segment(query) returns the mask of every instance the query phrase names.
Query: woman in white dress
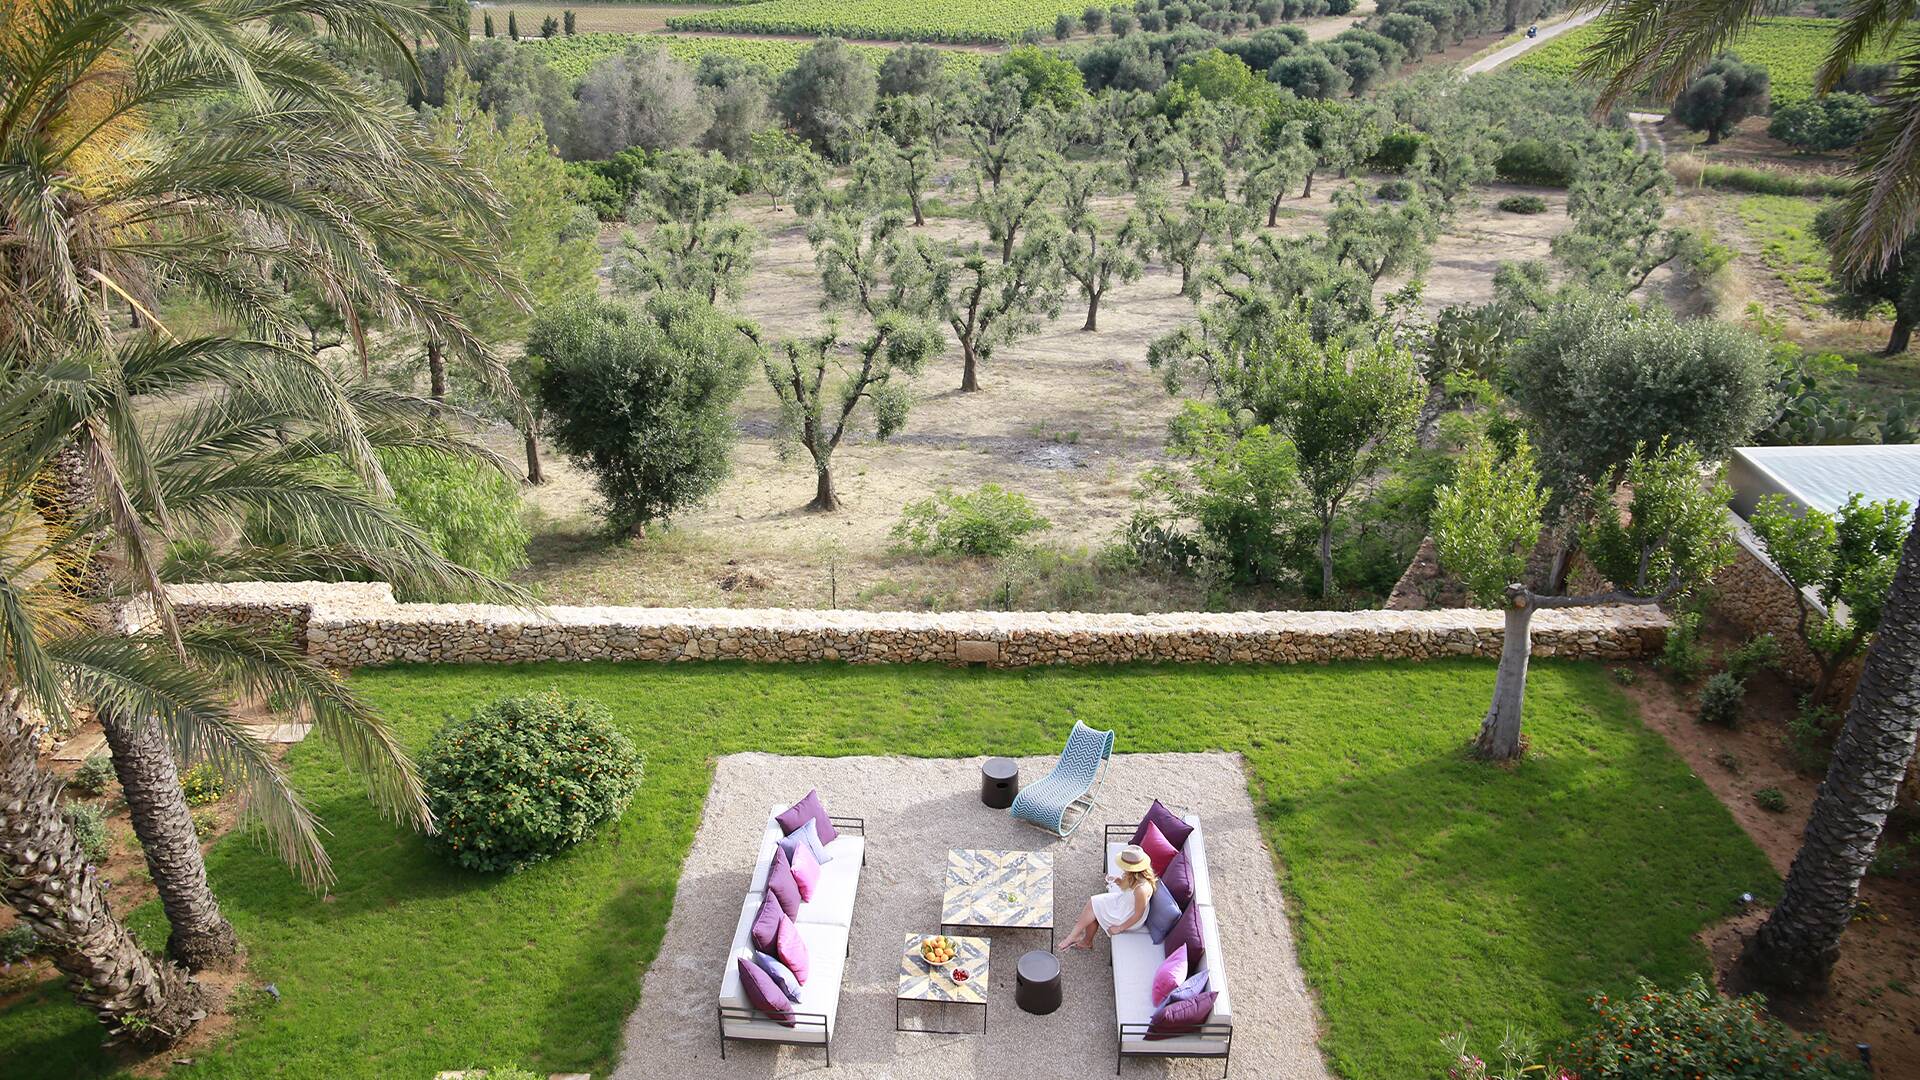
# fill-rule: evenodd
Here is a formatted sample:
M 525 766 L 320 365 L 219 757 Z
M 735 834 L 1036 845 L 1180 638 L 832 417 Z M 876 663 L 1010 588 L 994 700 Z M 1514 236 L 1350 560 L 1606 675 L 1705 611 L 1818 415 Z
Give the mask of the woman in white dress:
M 1139 926 L 1146 916 L 1157 880 L 1148 857 L 1139 846 L 1129 845 L 1121 850 L 1116 859 L 1121 874 L 1107 877 L 1107 892 L 1090 898 L 1074 927 L 1061 944 L 1060 949 L 1092 948 L 1096 926 L 1110 935 L 1121 933 Z

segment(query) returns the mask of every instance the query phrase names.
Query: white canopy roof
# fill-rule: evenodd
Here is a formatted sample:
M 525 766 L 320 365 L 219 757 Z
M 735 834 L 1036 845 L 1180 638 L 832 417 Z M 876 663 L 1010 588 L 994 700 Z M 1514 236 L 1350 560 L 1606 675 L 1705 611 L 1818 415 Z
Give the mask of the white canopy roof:
M 1809 508 L 1835 513 L 1854 492 L 1873 502 L 1897 497 L 1911 504 L 1920 503 L 1920 445 L 1861 445 L 1857 446 L 1751 447 L 1735 449 L 1728 465 L 1728 481 L 1735 491 L 1733 509 L 1743 517 L 1749 516 L 1755 504 L 1768 494 L 1783 494 Z

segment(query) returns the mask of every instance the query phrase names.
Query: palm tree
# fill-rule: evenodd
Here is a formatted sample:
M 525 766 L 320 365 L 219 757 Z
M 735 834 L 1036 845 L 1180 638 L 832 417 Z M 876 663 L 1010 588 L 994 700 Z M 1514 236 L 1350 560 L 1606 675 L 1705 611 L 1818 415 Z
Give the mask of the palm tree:
M 234 537 L 199 561 L 152 567 L 153 580 L 218 577 L 322 577 L 367 570 L 417 591 L 509 595 L 507 590 L 450 563 L 340 463 L 345 440 L 467 454 L 479 453 L 426 419 L 431 404 L 397 393 L 341 386 L 338 401 L 313 389 L 325 385 L 308 354 L 272 345 L 211 338 L 169 345 L 149 337 L 126 342 L 62 382 L 60 370 L 18 372 L 19 400 L 36 402 L 0 439 L 0 451 L 27 460 L 59 452 L 61 434 L 95 426 L 93 412 L 132 413 L 121 399 L 146 399 L 151 420 L 129 422 L 103 469 L 117 476 L 143 476 L 115 530 L 145 538 Z M 175 762 L 207 760 L 244 790 L 285 860 L 316 888 L 331 882 L 331 871 L 315 824 L 276 764 L 231 714 L 194 711 L 172 725 L 154 711 L 103 707 L 98 710 L 135 829 L 171 925 L 167 954 L 194 971 L 234 955 L 239 945 L 211 890 Z M 368 778 L 376 801 L 395 818 L 423 829 L 432 827 L 410 760 L 374 714 L 286 643 L 206 627 L 178 628 L 166 610 L 163 591 L 147 591 L 141 598 L 178 663 L 206 675 L 229 695 L 274 701 L 315 721 L 317 732 L 340 746 L 348 763 Z M 323 423 L 336 410 L 355 421 L 347 434 Z M 69 523 L 75 535 L 92 535 L 92 521 Z M 206 395 L 203 380 L 211 377 L 229 390 Z M 271 546 L 248 541 L 262 531 L 277 539 Z
M 365 312 L 420 329 L 491 374 L 490 385 L 511 399 L 506 374 L 450 307 L 400 280 L 390 269 L 399 258 L 434 259 L 517 302 L 523 290 L 501 271 L 495 244 L 500 222 L 484 182 L 430 140 L 408 112 L 386 102 L 334 63 L 316 40 L 286 28 L 322 24 L 338 36 L 385 43 L 411 62 L 409 40 L 465 40 L 446 6 L 377 0 L 8 0 L 8 33 L 0 39 L 0 262 L 0 367 L 9 395 L 45 393 L 51 404 L 9 435 L 10 464 L 33 462 L 62 485 L 35 501 L 48 527 L 107 542 L 63 544 L 56 581 L 92 590 L 109 545 L 128 583 L 151 603 L 159 642 L 140 642 L 139 671 L 81 668 L 100 683 L 99 713 L 116 748 L 116 765 L 175 931 L 174 953 L 199 963 L 232 949 L 231 931 L 217 912 L 164 741 L 184 760 L 206 759 L 244 779 L 282 853 L 312 884 L 330 878 L 313 823 L 272 761 L 231 717 L 229 691 L 292 694 L 350 750 L 394 815 L 423 824 L 426 811 L 404 757 L 369 714 L 294 654 L 250 640 L 179 627 L 166 601 L 159 569 L 178 514 L 136 417 L 134 398 L 220 382 L 246 390 L 316 453 L 320 444 L 373 495 L 354 522 L 398 525 L 377 503 L 388 492 L 368 434 L 344 387 L 310 357 L 279 356 L 272 346 L 299 341 L 301 324 L 280 282 L 303 283 L 333 307 L 366 362 Z M 161 294 L 190 297 L 263 341 L 178 340 L 155 313 Z M 175 708 L 132 691 L 164 673 L 198 679 L 204 708 Z M 246 502 L 245 493 L 215 491 L 214 516 Z M 129 310 L 140 332 L 119 332 L 114 313 Z M 275 506 L 298 519 L 286 502 L 314 493 L 296 486 Z
M 147 954 L 108 907 L 102 884 L 61 816 L 58 798 L 60 779 L 36 766 L 39 727 L 29 721 L 21 691 L 13 687 L 0 700 L 0 830 L 0 895 L 35 932 L 56 968 L 66 974 L 77 998 L 112 1030 L 132 1036 L 136 1042 L 164 1044 L 178 1038 L 204 1015 L 208 1003 L 202 989 L 182 970 Z
M 1917 513 L 1886 601 L 1883 619 L 1871 645 L 1826 777 L 1819 791 L 1780 901 L 1741 954 L 1741 971 L 1760 985 L 1798 991 L 1824 989 L 1839 951 L 1840 940 L 1855 912 L 1860 881 L 1868 868 L 1902 780 L 1914 756 L 1920 725 L 1920 517 Z
M 1904 40 L 1904 28 L 1917 11 L 1914 3 L 1849 3 L 1818 75 L 1818 90 L 1833 90 L 1868 49 L 1889 41 L 1903 41 L 1898 73 L 1881 95 L 1882 110 L 1860 146 L 1852 174 L 1858 182 L 1843 208 L 1837 259 L 1845 272 L 1875 271 L 1888 265 L 1920 224 L 1920 126 L 1920 46 Z M 1697 71 L 1727 49 L 1739 33 L 1772 6 L 1748 0 L 1602 0 L 1606 11 L 1596 22 L 1600 37 L 1585 51 L 1579 73 L 1605 82 L 1602 108 L 1647 89 L 1669 99 L 1678 95 Z

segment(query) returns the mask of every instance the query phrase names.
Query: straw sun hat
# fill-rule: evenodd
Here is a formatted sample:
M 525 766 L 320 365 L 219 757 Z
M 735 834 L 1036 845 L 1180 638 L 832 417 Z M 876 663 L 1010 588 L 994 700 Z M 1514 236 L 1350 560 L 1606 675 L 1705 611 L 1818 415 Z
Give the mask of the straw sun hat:
M 1121 849 L 1117 857 L 1117 865 L 1123 872 L 1139 872 L 1149 869 L 1151 865 L 1149 858 L 1142 848 L 1136 845 L 1127 845 Z

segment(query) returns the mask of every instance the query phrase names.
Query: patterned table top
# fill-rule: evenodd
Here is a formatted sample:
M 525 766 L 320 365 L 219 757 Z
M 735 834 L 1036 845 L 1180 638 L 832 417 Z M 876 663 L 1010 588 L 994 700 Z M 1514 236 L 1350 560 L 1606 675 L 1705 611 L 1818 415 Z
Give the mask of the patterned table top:
M 955 947 L 955 960 L 944 968 L 935 968 L 925 962 L 920 953 L 920 943 L 930 935 L 906 934 L 900 970 L 897 997 L 904 1000 L 985 1004 L 989 985 L 990 942 L 983 938 L 948 935 Z M 954 969 L 965 969 L 969 974 L 968 980 L 958 983 L 951 977 Z
M 1054 924 L 1054 874 L 1052 853 L 973 849 L 953 849 L 949 850 L 942 915 L 943 925 L 1019 928 L 1051 928 Z

